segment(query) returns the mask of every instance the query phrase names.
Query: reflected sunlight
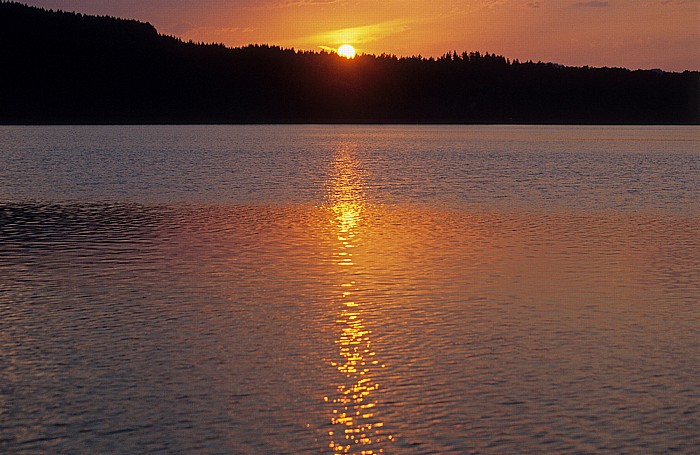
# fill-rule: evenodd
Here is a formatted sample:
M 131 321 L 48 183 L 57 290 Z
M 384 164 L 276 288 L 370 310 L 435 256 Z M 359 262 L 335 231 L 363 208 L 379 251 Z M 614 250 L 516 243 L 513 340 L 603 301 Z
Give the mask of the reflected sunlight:
M 329 446 L 335 454 L 374 454 L 383 453 L 380 443 L 392 439 L 392 435 L 382 435 L 381 429 L 384 425 L 376 415 L 377 400 L 371 396 L 380 386 L 372 377 L 375 370 L 382 367 L 375 358 L 376 354 L 371 344 L 371 331 L 367 328 L 363 319 L 363 303 L 352 296 L 359 288 L 350 269 L 346 269 L 339 284 L 340 290 L 338 298 L 342 305 L 336 321 L 340 331 L 339 338 L 336 342 L 339 348 L 339 360 L 331 363 L 341 374 L 335 398 L 324 397 L 325 401 L 331 401 L 334 405 L 331 421 L 334 429 L 329 431 L 330 441 Z M 352 249 L 359 245 L 359 234 L 366 205 L 364 199 L 362 177 L 356 158 L 350 146 L 340 147 L 334 160 L 329 192 L 333 224 L 338 240 L 333 262 L 338 266 L 351 267 L 355 265 Z

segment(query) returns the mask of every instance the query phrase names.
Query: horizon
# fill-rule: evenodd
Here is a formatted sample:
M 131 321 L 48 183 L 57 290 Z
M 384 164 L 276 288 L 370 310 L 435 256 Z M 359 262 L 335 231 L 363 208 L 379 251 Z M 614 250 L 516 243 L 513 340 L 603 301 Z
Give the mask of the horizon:
M 282 123 L 435 123 L 614 124 L 697 124 L 697 89 L 700 72 L 669 73 L 658 70 L 633 71 L 621 67 L 567 66 L 551 62 L 513 59 L 493 52 L 447 52 L 439 57 L 399 57 L 389 54 L 368 54 L 353 62 L 341 57 L 355 54 L 348 48 L 335 55 L 324 49 L 304 50 L 272 44 L 249 44 L 241 49 L 199 44 L 168 35 L 159 35 L 156 26 L 136 20 L 57 11 L 15 3 L 3 3 L 2 26 L 7 63 L 14 70 L 6 75 L 4 86 L 15 88 L 3 94 L 4 109 L 0 121 L 10 123 Z
M 448 52 L 477 51 L 502 55 L 512 60 L 549 62 L 570 67 L 600 67 L 653 70 L 658 69 L 670 72 L 700 71 L 700 49 L 692 44 L 700 41 L 700 33 L 694 25 L 700 16 L 700 1 L 648 1 L 633 15 L 629 1 L 589 2 L 531 2 L 511 0 L 470 2 L 471 8 L 467 11 L 462 3 L 437 0 L 431 2 L 411 2 L 414 6 L 397 9 L 390 7 L 410 2 L 392 1 L 373 9 L 365 2 L 349 2 L 342 0 L 297 2 L 272 0 L 261 2 L 242 1 L 224 5 L 208 0 L 198 3 L 181 0 L 175 2 L 155 1 L 143 6 L 129 1 L 95 2 L 80 0 L 35 0 L 15 2 L 40 8 L 135 20 L 152 24 L 160 34 L 205 44 L 222 44 L 230 48 L 259 44 L 300 51 L 335 52 L 343 44 L 353 45 L 358 54 L 437 58 Z M 449 13 L 443 13 L 436 19 L 432 12 L 450 3 Z M 597 38 L 584 43 L 579 38 L 584 35 Z M 423 9 L 415 7 L 416 3 L 423 4 Z M 368 16 L 376 19 L 370 24 Z

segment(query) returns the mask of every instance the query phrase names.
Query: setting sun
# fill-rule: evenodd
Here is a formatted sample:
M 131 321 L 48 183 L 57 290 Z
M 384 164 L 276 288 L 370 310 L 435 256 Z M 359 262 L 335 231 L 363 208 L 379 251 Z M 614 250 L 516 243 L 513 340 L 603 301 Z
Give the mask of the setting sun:
M 345 45 L 340 46 L 337 51 L 338 55 L 350 59 L 354 58 L 356 55 L 356 51 L 353 46 L 352 46 L 348 44 L 343 44 Z

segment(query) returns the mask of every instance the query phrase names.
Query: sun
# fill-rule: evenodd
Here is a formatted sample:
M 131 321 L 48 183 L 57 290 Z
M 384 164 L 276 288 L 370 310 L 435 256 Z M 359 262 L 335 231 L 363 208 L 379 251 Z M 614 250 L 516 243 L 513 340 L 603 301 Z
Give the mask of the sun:
M 340 46 L 337 51 L 338 55 L 350 59 L 354 58 L 356 55 L 356 51 L 353 46 L 352 46 L 348 44 L 343 44 L 345 45 Z

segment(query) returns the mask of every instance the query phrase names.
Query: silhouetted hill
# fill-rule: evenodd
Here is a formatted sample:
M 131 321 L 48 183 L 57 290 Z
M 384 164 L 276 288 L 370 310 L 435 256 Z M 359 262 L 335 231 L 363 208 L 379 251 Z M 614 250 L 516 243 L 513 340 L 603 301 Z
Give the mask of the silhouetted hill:
M 135 21 L 43 10 L 14 3 L 0 2 L 0 123 L 296 123 L 317 122 L 340 123 L 591 123 L 682 124 L 699 122 L 700 72 L 672 73 L 605 68 L 574 68 L 551 64 L 510 61 L 499 55 L 474 53 L 448 54 L 438 59 L 364 55 L 350 61 L 333 54 L 304 52 L 259 45 L 230 49 L 220 45 L 193 44 L 158 34 L 153 26 Z

